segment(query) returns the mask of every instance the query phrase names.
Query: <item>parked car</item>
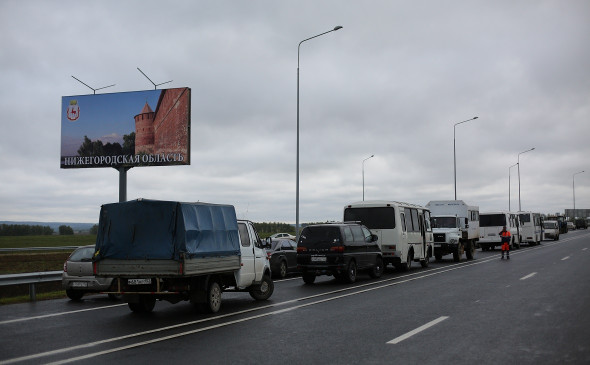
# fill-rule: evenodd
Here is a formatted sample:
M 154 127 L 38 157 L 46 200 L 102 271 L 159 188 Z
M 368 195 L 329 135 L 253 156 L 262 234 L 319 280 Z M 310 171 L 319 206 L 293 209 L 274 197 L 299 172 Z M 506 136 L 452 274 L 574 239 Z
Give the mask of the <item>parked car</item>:
M 297 262 L 302 274 L 303 279 L 306 284 L 313 284 L 317 275 L 332 275 L 342 281 L 349 283 L 355 283 L 358 271 L 366 271 L 374 279 L 382 276 L 384 269 L 382 253 L 377 243 L 378 235 L 371 234 L 370 230 L 363 225 L 356 223 L 329 223 L 306 226 L 301 233 L 297 247 Z
M 286 277 L 288 273 L 297 271 L 297 245 L 294 240 L 286 239 L 267 240 L 267 254 L 270 264 L 272 276 L 282 278 Z
M 560 229 L 559 228 L 559 221 L 548 220 L 543 222 L 544 236 L 547 239 L 551 238 L 554 240 L 559 240 Z
M 113 280 L 112 278 L 103 278 L 95 277 L 93 273 L 93 264 L 92 259 L 95 249 L 94 245 L 78 247 L 67 259 L 64 264 L 62 278 L 62 286 L 66 291 L 67 296 L 73 300 L 79 300 L 87 293 L 96 293 L 109 290 Z M 119 297 L 113 294 L 109 294 L 110 299 L 116 299 Z
M 295 236 L 288 233 L 277 233 L 270 236 L 271 239 L 286 239 L 295 240 L 296 238 Z
M 575 230 L 576 228 L 576 227 L 574 223 L 575 222 L 568 221 L 567 224 L 568 231 L 571 230 Z

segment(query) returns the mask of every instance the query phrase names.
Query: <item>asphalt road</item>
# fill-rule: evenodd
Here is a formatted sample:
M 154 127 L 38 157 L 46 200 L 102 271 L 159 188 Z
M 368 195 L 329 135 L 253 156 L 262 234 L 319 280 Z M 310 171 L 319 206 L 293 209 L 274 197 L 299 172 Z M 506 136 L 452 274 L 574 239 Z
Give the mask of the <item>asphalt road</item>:
M 389 364 L 398 363 L 421 364 L 590 364 L 590 230 L 581 230 L 562 235 L 559 241 L 544 241 L 541 246 L 527 247 L 512 252 L 510 260 L 500 260 L 499 251 L 476 252 L 475 260 L 454 263 L 451 256 L 445 256 L 443 262 L 434 262 L 425 270 L 415 263 L 409 272 L 401 273 L 391 269 L 378 281 L 361 274 L 354 285 L 341 284 L 330 277 L 319 277 L 314 285 L 307 285 L 297 276 L 275 282 L 275 292 L 268 302 L 256 302 L 246 293 L 224 293 L 221 312 L 216 315 L 199 314 L 186 301 L 173 305 L 166 302 L 158 302 L 153 313 L 141 315 L 130 312 L 125 303 L 109 301 L 106 295 L 89 296 L 80 302 L 58 300 L 0 306 L 0 364 L 43 364 L 48 363 L 115 364 Z

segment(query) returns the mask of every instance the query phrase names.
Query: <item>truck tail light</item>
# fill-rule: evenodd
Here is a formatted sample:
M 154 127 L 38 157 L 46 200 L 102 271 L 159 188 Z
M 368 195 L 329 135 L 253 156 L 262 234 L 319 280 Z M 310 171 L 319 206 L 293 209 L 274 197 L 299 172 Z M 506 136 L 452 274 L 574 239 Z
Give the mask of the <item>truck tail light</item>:
M 97 273 L 97 262 L 93 262 L 93 274 L 96 275 Z

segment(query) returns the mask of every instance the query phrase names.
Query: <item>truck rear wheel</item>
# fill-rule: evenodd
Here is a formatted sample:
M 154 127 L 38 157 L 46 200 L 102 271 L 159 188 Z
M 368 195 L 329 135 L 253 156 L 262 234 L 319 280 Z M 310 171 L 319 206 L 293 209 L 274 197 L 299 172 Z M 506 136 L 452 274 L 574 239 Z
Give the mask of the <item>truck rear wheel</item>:
M 264 275 L 261 283 L 250 290 L 250 294 L 252 298 L 259 301 L 263 300 L 267 300 L 272 294 L 274 290 L 274 283 L 271 279 L 269 275 Z
M 152 312 L 155 306 L 156 301 L 155 297 L 142 295 L 144 296 L 139 296 L 139 301 L 134 303 L 130 302 L 129 301 L 128 305 L 131 310 L 132 311 L 136 313 L 148 313 Z
M 315 282 L 316 276 L 315 274 L 311 273 L 303 273 L 302 276 L 303 280 L 305 283 L 306 284 L 312 284 Z
M 218 283 L 214 280 L 209 283 L 206 293 L 206 301 L 203 303 L 198 303 L 197 307 L 200 311 L 208 313 L 216 313 L 220 310 L 221 304 L 221 295 L 222 291 Z

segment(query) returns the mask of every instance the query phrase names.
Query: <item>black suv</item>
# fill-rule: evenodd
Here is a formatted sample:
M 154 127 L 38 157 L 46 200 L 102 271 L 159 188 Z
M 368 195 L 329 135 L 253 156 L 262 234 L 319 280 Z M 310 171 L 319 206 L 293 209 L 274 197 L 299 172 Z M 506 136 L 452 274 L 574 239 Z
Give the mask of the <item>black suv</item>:
M 317 275 L 331 275 L 345 282 L 352 283 L 356 280 L 357 271 L 367 271 L 371 277 L 378 278 L 383 274 L 384 268 L 381 250 L 377 244 L 377 236 L 372 234 L 365 226 L 358 223 L 330 223 L 306 226 L 302 231 L 297 246 L 297 263 L 305 283 L 313 284 Z

